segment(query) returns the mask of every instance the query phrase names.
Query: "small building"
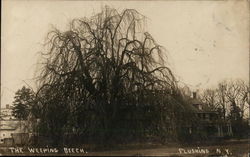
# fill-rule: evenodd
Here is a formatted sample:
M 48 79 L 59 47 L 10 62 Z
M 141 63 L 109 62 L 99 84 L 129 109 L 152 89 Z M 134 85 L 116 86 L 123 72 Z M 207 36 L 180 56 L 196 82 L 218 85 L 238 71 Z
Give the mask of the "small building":
M 26 139 L 25 138 L 29 139 L 28 138 L 28 125 L 27 121 L 21 121 L 14 118 L 12 114 L 12 107 L 8 105 L 6 105 L 6 108 L 2 108 L 1 111 L 0 116 L 1 114 L 0 125 L 0 143 L 6 146 L 10 146 L 20 144 L 20 145 L 25 143 Z
M 0 131 L 0 143 L 4 143 L 4 140 L 7 139 L 12 138 L 13 133 L 15 132 L 16 128 L 11 126 L 2 125 Z
M 1 120 L 8 120 L 15 119 L 13 115 L 12 114 L 12 105 L 11 107 L 8 103 L 5 108 L 1 108 L 0 112 L 1 110 L 0 114 Z

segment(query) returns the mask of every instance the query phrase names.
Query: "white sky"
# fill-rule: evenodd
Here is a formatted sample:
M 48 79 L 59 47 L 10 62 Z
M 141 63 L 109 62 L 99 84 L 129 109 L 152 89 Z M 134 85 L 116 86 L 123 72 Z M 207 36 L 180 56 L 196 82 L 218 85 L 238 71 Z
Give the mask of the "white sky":
M 216 85 L 218 81 L 229 78 L 240 78 L 248 81 L 249 75 L 249 11 L 247 0 L 215 1 L 130 1 L 95 1 L 91 2 L 85 1 L 23 1 L 4 0 L 2 8 L 1 53 L 1 69 L 2 73 L 1 80 L 1 102 L 2 106 L 12 103 L 15 91 L 25 85 L 24 81 L 33 86 L 32 80 L 38 59 L 38 52 L 42 49 L 42 45 L 48 31 L 54 26 L 60 29 L 65 30 L 68 26 L 69 21 L 74 18 L 81 17 L 88 17 L 100 11 L 101 7 L 108 5 L 121 11 L 126 8 L 130 8 L 135 9 L 142 14 L 148 17 L 148 31 L 158 43 L 165 47 L 168 51 L 169 61 L 173 71 L 179 80 L 189 85 L 194 89 L 210 87 Z

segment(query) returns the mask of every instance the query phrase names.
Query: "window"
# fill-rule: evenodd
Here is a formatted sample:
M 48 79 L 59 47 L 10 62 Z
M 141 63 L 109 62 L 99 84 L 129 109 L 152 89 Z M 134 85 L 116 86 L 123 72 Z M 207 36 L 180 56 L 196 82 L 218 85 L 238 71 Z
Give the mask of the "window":
M 5 134 L 2 135 L 5 136 Z
M 210 115 L 208 114 L 204 115 L 206 116 L 206 120 L 210 120 Z

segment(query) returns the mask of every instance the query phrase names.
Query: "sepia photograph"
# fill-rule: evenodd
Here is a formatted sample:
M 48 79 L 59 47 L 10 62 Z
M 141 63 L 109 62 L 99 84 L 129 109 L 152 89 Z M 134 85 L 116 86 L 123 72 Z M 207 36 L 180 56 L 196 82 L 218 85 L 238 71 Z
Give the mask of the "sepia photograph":
M 250 71 L 250 4 L 249 0 L 93 0 L 3 0 L 1 12 L 1 57 L 0 86 L 1 90 L 0 113 L 0 156 L 153 156 L 176 157 L 250 157 L 250 85 L 249 81 Z

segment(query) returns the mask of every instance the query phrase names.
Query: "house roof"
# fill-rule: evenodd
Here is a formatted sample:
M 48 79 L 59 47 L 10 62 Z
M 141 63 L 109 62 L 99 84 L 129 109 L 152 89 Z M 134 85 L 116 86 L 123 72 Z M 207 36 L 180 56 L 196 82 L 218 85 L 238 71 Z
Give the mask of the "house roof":
M 16 127 L 4 125 L 5 126 L 1 126 L 0 130 L 16 130 Z
M 189 103 L 190 101 L 190 108 L 195 112 L 202 113 L 200 112 L 206 113 L 204 112 L 209 113 L 216 112 L 215 110 L 208 105 L 204 103 L 200 100 L 196 98 L 197 99 L 190 98 Z M 201 108 L 198 107 L 198 105 L 201 105 Z
M 199 112 L 198 108 L 197 108 L 191 103 L 192 104 L 187 104 L 189 105 L 189 109 L 193 112 Z
M 16 130 L 19 126 L 20 128 L 20 123 L 22 122 L 15 120 L 1 120 L 1 124 L 0 122 L 1 125 L 0 130 Z
M 190 100 L 192 104 L 202 104 L 202 101 L 198 100 L 200 99 L 194 98 L 196 99 L 192 98 L 190 99 L 192 100 Z

